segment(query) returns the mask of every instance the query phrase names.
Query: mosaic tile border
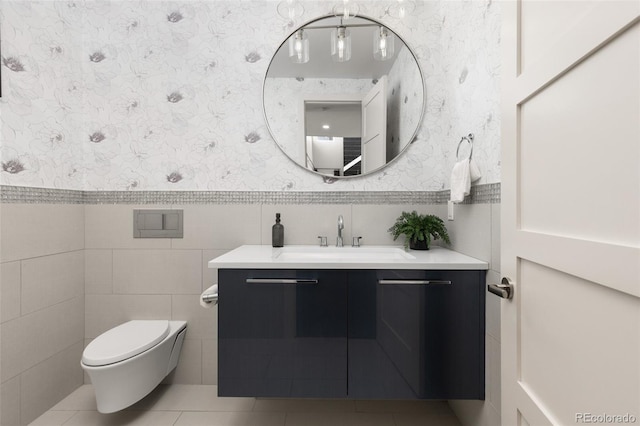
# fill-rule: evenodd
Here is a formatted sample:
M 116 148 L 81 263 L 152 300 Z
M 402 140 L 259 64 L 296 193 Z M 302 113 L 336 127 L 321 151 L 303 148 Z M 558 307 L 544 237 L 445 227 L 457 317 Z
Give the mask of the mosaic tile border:
M 88 191 L 11 186 L 1 185 L 0 190 L 0 203 L 61 204 L 160 204 L 168 205 L 177 204 L 387 204 L 391 205 L 404 204 L 446 204 L 450 194 L 450 190 L 434 191 L 364 191 L 342 192 L 300 192 L 278 191 Z M 492 204 L 501 202 L 500 183 L 472 186 L 470 195 L 465 198 L 463 204 Z
M 27 187 L 0 185 L 0 203 L 4 203 L 8 204 L 13 203 L 42 204 L 85 204 L 85 191 L 77 190 L 57 189 L 49 188 Z

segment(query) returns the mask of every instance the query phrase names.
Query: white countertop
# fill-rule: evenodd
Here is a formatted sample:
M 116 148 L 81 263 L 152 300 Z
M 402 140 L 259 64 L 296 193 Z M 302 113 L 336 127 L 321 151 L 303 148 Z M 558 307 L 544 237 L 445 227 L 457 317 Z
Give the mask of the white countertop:
M 442 247 L 432 246 L 430 250 L 406 250 L 400 246 L 386 246 L 338 247 L 296 246 L 290 245 L 283 248 L 274 248 L 268 245 L 243 245 L 208 262 L 208 268 L 229 269 L 410 269 L 433 270 L 488 270 L 488 263 L 474 258 Z

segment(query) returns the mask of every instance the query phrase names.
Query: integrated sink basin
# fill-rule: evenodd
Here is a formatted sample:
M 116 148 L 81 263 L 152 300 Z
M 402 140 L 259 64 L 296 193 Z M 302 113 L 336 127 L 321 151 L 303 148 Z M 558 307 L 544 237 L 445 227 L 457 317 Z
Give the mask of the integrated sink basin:
M 230 269 L 349 269 L 372 269 L 379 270 L 383 269 L 444 270 L 485 270 L 489 268 L 487 263 L 445 248 L 434 246 L 429 250 L 415 250 L 407 251 L 401 246 L 381 246 L 366 245 L 358 247 L 338 247 L 334 246 L 322 247 L 315 245 L 286 245 L 280 248 L 275 248 L 270 245 L 244 245 L 211 260 L 208 264 L 209 268 Z
M 400 248 L 394 247 L 312 247 L 285 247 L 274 251 L 273 256 L 274 261 L 346 261 L 379 262 L 405 260 L 403 261 L 415 259 L 415 257 Z

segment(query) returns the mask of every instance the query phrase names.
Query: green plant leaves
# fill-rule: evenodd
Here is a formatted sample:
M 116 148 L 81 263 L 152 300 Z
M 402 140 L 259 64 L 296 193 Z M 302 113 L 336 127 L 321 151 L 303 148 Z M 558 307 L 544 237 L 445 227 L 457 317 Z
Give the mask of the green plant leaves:
M 419 214 L 415 211 L 409 212 L 403 211 L 394 224 L 388 230 L 394 238 L 394 242 L 400 235 L 405 235 L 405 247 L 408 247 L 409 241 L 413 240 L 422 241 L 426 241 L 428 246 L 432 240 L 442 239 L 445 243 L 450 244 L 449 236 L 443 220 L 435 215 L 425 214 L 427 215 Z

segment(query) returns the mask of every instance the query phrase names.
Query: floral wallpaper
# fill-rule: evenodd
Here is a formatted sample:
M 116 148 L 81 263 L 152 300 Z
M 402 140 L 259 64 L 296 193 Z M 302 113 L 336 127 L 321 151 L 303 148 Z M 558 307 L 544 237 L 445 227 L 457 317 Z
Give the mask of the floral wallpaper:
M 469 132 L 476 134 L 474 154 L 484 174 L 480 183 L 499 182 L 499 5 L 491 1 L 414 1 L 415 10 L 402 19 L 392 12 L 396 1 L 359 1 L 360 13 L 379 20 L 402 36 L 418 57 L 425 77 L 428 107 L 416 140 L 403 156 L 382 171 L 366 177 L 343 180 L 324 179 L 293 164 L 280 150 L 269 134 L 262 110 L 262 84 L 270 58 L 281 42 L 298 26 L 315 17 L 330 13 L 334 1 L 298 1 L 302 14 L 286 18 L 277 12 L 282 2 L 265 0 L 227 1 L 96 1 L 92 0 L 30 1 L 3 0 L 0 6 L 3 94 L 1 105 L 0 183 L 10 185 L 95 190 L 223 190 L 236 191 L 437 190 L 447 188 L 458 140 Z
M 413 134 L 418 128 L 424 103 L 424 93 L 423 82 L 419 70 L 415 65 L 415 60 L 407 48 L 402 47 L 398 53 L 397 60 L 388 75 L 387 100 L 387 160 L 394 158 L 411 142 Z

